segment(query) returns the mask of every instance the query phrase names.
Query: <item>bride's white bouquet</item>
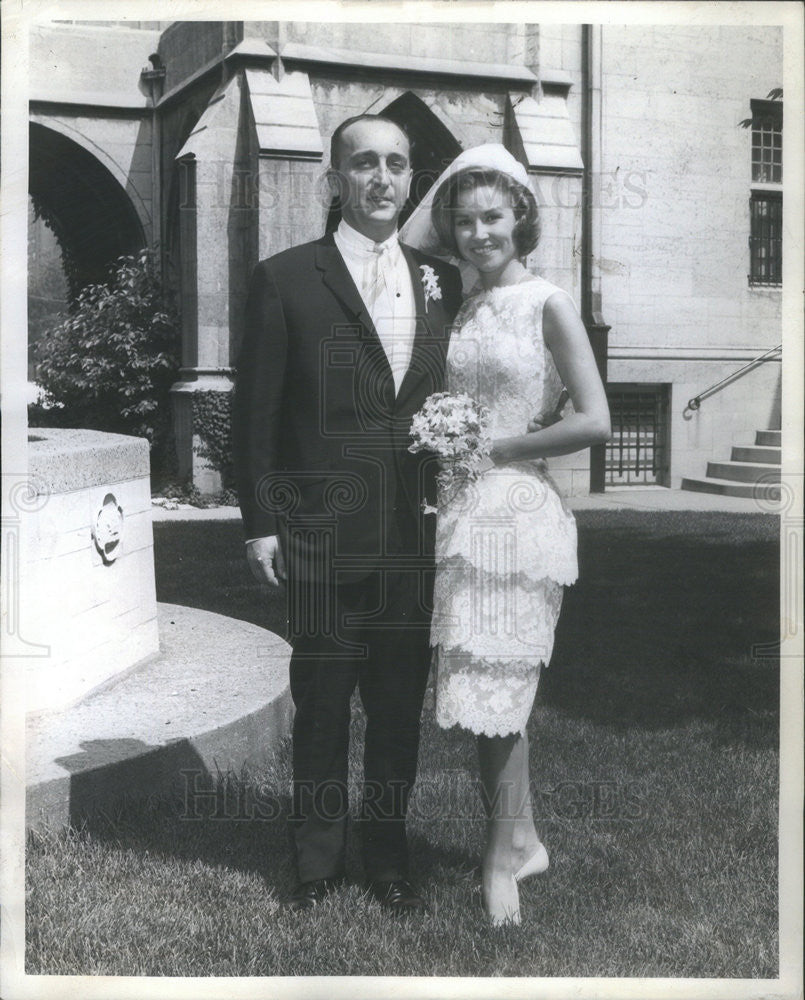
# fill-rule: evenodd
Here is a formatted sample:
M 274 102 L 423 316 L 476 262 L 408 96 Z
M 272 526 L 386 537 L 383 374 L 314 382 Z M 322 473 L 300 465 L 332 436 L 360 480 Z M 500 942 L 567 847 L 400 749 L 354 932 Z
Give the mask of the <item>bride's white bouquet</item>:
M 440 489 L 450 495 L 466 482 L 474 482 L 490 465 L 491 440 L 488 434 L 489 413 L 487 409 L 466 394 L 453 394 L 441 392 L 428 396 L 421 409 L 413 416 L 410 432 L 412 442 L 408 450 L 413 453 L 428 451 L 438 456 L 442 467 L 436 478 Z M 425 504 L 426 513 L 434 509 Z

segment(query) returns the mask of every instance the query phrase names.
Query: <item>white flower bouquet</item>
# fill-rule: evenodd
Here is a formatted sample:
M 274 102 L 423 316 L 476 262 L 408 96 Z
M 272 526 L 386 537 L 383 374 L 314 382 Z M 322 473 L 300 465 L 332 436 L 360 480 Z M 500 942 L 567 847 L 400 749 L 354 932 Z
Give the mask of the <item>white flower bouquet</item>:
M 453 394 L 441 392 L 429 396 L 421 408 L 413 417 L 410 432 L 412 442 L 408 450 L 413 453 L 428 451 L 438 456 L 442 467 L 437 477 L 439 488 L 450 497 L 466 482 L 474 482 L 489 466 L 491 440 L 488 435 L 488 410 L 466 394 Z M 434 510 L 426 504 L 426 513 Z

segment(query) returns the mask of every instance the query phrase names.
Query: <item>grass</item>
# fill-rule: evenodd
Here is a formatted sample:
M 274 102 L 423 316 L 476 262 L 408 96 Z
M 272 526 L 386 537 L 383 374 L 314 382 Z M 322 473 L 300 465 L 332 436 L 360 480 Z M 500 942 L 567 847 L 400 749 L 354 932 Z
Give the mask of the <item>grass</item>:
M 511 929 L 490 929 L 481 913 L 477 869 L 483 837 L 472 737 L 439 730 L 427 708 L 423 720 L 420 776 L 410 819 L 413 864 L 431 906 L 424 919 L 394 920 L 360 895 L 357 836 L 349 844 L 354 883 L 307 918 L 282 912 L 276 900 L 293 885 L 286 829 L 291 754 L 284 742 L 261 770 L 229 778 L 221 787 L 219 815 L 189 821 L 179 801 L 125 802 L 114 813 L 92 817 L 84 830 L 30 836 L 27 863 L 28 973 L 191 976 L 587 976 L 765 978 L 777 976 L 777 844 L 778 674 L 776 661 L 755 655 L 777 637 L 777 521 L 770 516 L 702 513 L 580 512 L 581 581 L 567 592 L 551 668 L 544 674 L 531 724 L 533 793 L 539 828 L 551 855 L 551 869 L 521 887 L 522 926 Z M 281 603 L 249 582 L 236 525 L 208 522 L 155 524 L 158 599 L 201 607 L 281 630 Z M 352 751 L 353 794 L 357 803 L 363 718 L 356 705 Z M 279 815 L 261 820 L 242 805 L 249 793 L 279 802 Z

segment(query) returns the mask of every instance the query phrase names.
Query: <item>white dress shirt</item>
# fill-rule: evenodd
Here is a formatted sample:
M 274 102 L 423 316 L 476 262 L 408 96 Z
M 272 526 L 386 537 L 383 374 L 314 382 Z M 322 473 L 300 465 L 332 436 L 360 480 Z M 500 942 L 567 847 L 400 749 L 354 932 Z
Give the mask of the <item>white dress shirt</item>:
M 391 367 L 396 393 L 398 393 L 410 362 L 416 326 L 416 309 L 410 271 L 395 233 L 382 243 L 377 243 L 359 233 L 342 219 L 334 235 L 335 243 L 355 283 L 374 325 Z

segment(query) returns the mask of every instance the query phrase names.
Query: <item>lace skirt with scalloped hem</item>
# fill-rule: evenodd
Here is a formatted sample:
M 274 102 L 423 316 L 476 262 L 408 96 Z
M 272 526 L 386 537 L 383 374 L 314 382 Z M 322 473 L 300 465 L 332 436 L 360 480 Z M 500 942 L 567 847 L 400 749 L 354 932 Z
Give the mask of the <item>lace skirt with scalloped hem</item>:
M 525 663 L 549 663 L 552 652 L 555 628 L 561 608 L 563 584 L 550 578 L 535 580 L 519 575 L 498 575 L 479 569 L 459 557 L 437 568 L 434 592 L 434 612 L 431 625 L 430 644 L 448 650 L 470 654 L 480 660 L 498 660 Z
M 452 573 L 456 563 L 464 562 L 485 573 L 506 577 L 513 575 L 519 580 L 540 581 L 547 578 L 564 585 L 574 583 L 578 576 L 576 521 L 572 513 L 566 508 L 551 478 L 536 466 L 522 467 L 493 468 L 474 483 L 466 485 L 450 498 L 440 497 L 437 521 L 436 548 L 437 577 L 444 570 Z
M 436 647 L 436 720 L 443 729 L 458 725 L 476 734 L 491 736 L 524 732 L 532 707 L 542 666 L 550 662 L 563 595 L 563 585 L 549 579 L 518 584 L 515 577 L 500 577 L 476 571 L 470 566 L 458 563 L 452 576 L 441 568 L 437 574 L 434 617 L 431 630 L 431 645 Z
M 522 464 L 493 469 L 449 499 L 441 496 L 437 524 L 434 611 L 430 641 L 437 649 L 436 692 L 436 720 L 445 729 L 457 724 L 473 732 L 493 736 L 524 731 L 534 700 L 541 668 L 550 662 L 564 588 L 578 577 L 576 520 L 566 508 L 553 482 L 539 463 Z
M 458 726 L 475 734 L 490 737 L 524 733 L 532 709 L 542 665 L 535 662 L 516 664 L 511 662 L 468 659 L 467 654 L 461 653 L 457 656 L 439 649 L 436 668 L 436 721 L 441 728 L 447 729 Z

